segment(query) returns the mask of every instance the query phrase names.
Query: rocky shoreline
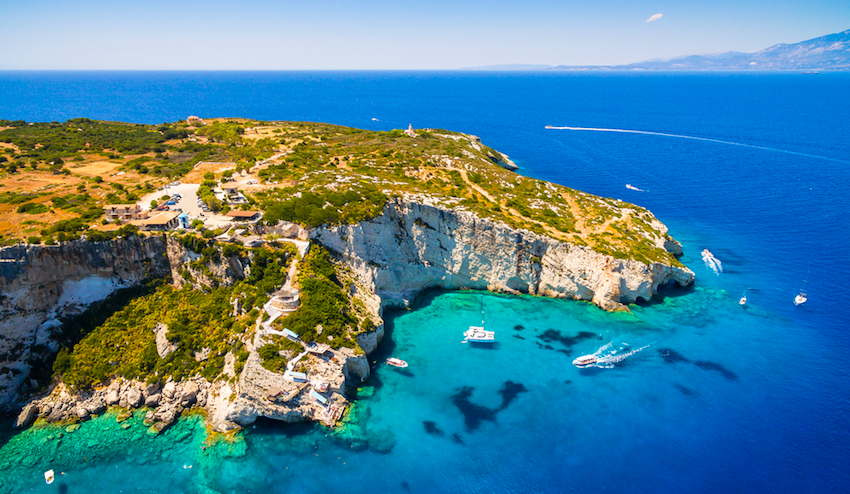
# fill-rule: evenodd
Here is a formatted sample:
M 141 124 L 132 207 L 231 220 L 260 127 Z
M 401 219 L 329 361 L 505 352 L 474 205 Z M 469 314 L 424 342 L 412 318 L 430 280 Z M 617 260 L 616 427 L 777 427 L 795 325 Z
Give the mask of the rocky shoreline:
M 260 324 L 265 315 L 258 317 L 253 339 L 244 342 L 249 354 L 241 373 L 235 374 L 233 353 L 226 354 L 223 374 L 213 382 L 197 377 L 180 382 L 166 381 L 162 386 L 116 378 L 103 387 L 90 392 L 74 393 L 58 382 L 48 395 L 30 401 L 19 414 L 16 426 L 25 427 L 40 417 L 49 422 L 83 421 L 114 406 L 129 410 L 148 406 L 146 421 L 152 432 L 161 432 L 189 409 L 203 409 L 210 429 L 221 433 L 251 424 L 260 416 L 290 422 L 313 420 L 333 427 L 348 404 L 346 388 L 370 376 L 367 355 L 375 350 L 383 337 L 382 313 L 385 307 L 408 306 L 419 292 L 431 288 L 459 289 L 466 288 L 590 301 L 605 310 L 628 310 L 626 305 L 640 299 L 649 300 L 662 285 L 674 283 L 683 286 L 693 283 L 694 273 L 685 267 L 620 259 L 476 216 L 471 212 L 438 206 L 408 198 L 393 198 L 379 217 L 356 224 L 322 227 L 307 231 L 297 228 L 273 228 L 294 237 L 308 238 L 327 247 L 342 265 L 353 298 L 356 293 L 377 325 L 373 330 L 356 336 L 360 349 L 331 349 L 323 355 L 307 355 L 311 383 L 296 383 L 262 367 L 257 349 L 264 345 Z M 10 317 L 0 325 L 0 349 L 6 349 L 2 368 L 20 370 L 3 372 L 6 381 L 0 384 L 0 404 L 12 409 L 33 354 L 24 351 L 17 355 L 11 349 L 23 347 L 28 351 L 40 345 L 56 350 L 59 346 L 49 324 L 63 314 L 73 314 L 91 300 L 74 300 L 73 293 L 82 279 L 100 283 L 104 291 L 137 284 L 152 273 L 171 276 L 176 284 L 184 283 L 179 274 L 193 257 L 169 237 L 153 236 L 93 244 L 80 242 L 60 246 L 1 249 L 2 313 Z M 213 272 L 225 282 L 244 278 L 248 266 L 225 260 Z M 666 234 L 666 228 L 658 222 L 658 236 L 651 239 L 657 247 L 679 255 L 682 247 Z M 326 403 L 319 403 L 309 390 L 317 381 L 327 385 Z M 288 399 L 272 396 L 271 389 Z M 49 294 L 41 292 L 49 281 Z

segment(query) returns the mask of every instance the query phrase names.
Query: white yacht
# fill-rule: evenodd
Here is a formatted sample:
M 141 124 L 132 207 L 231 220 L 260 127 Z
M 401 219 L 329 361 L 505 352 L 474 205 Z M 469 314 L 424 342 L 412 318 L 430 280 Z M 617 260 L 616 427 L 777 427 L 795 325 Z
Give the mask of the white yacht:
M 408 363 L 405 361 L 401 359 L 393 357 L 391 357 L 386 360 L 386 364 L 396 367 L 400 368 L 404 368 L 408 367 Z
M 573 361 L 573 365 L 580 367 L 585 367 L 594 364 L 598 362 L 597 356 L 593 355 L 585 355 L 577 358 Z
M 794 304 L 798 306 L 804 304 L 807 300 L 807 295 L 801 289 L 801 292 L 796 296 L 794 300 Z

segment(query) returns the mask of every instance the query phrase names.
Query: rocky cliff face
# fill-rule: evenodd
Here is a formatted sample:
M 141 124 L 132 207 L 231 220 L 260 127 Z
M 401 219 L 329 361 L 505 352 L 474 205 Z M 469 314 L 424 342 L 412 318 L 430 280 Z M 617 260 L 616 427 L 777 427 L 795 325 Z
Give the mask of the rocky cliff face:
M 588 248 L 561 242 L 523 230 L 515 230 L 503 224 L 481 219 L 472 213 L 427 205 L 401 198 L 392 200 L 381 217 L 354 225 L 345 225 L 315 229 L 310 236 L 345 258 L 361 284 L 381 297 L 383 305 L 407 305 L 419 291 L 432 287 L 485 289 L 498 292 L 531 294 L 559 298 L 587 300 L 606 310 L 624 309 L 626 304 L 640 299 L 649 300 L 661 285 L 674 281 L 683 286 L 693 282 L 694 274 L 687 268 L 655 263 L 650 265 L 600 254 Z M 677 242 L 659 237 L 658 245 L 672 252 L 682 252 Z
M 0 249 L 0 409 L 6 409 L 13 404 L 19 390 L 28 391 L 28 377 L 33 366 L 42 365 L 43 359 L 58 349 L 58 331 L 63 319 L 78 315 L 88 304 L 105 298 L 118 289 L 133 286 L 145 279 L 169 275 L 165 238 L 160 237 L 129 237 L 106 242 L 71 242 L 56 246 L 34 246 L 18 245 Z
M 379 313 L 387 306 L 408 305 L 418 292 L 431 287 L 480 289 L 591 301 L 605 310 L 617 310 L 638 299 L 649 300 L 661 285 L 673 282 L 686 286 L 695 278 L 688 268 L 617 259 L 594 251 L 480 218 L 469 212 L 424 204 L 415 200 L 399 198 L 390 201 L 381 217 L 357 224 L 318 228 L 308 235 L 337 253 L 349 268 L 344 276 L 351 281 L 352 296 L 360 297 L 377 327 L 356 337 L 363 351 L 373 352 L 384 335 Z M 250 267 L 232 259 L 206 267 L 215 280 L 187 265 L 198 257 L 183 248 L 177 240 L 160 237 L 122 239 L 103 243 L 74 242 L 58 247 L 14 247 L 0 250 L 0 352 L 0 406 L 13 406 L 19 388 L 26 393 L 26 377 L 32 365 L 39 363 L 39 348 L 56 351 L 56 337 L 50 329 L 59 327 L 60 318 L 77 314 L 85 305 L 105 297 L 120 287 L 132 286 L 149 277 L 169 276 L 178 284 L 187 282 L 182 273 L 189 268 L 192 284 L 229 283 L 245 277 Z M 329 384 L 329 406 L 320 406 L 306 386 L 283 380 L 283 376 L 263 369 L 257 351 L 262 337 L 255 333 L 255 341 L 245 342 L 250 354 L 241 373 L 235 376 L 233 354 L 225 358 L 225 378 L 212 383 L 199 378 L 181 383 L 167 383 L 163 389 L 117 379 L 105 389 L 76 396 L 60 385 L 48 396 L 31 402 L 19 416 L 21 426 L 41 415 L 49 420 L 84 419 L 112 404 L 128 408 L 151 406 L 149 421 L 158 431 L 167 426 L 186 408 L 199 405 L 207 410 L 211 428 L 222 431 L 265 417 L 286 421 L 313 420 L 333 424 L 346 403 L 346 384 L 369 376 L 368 360 L 360 353 L 340 348 L 321 358 L 308 356 L 311 380 Z M 666 229 L 658 222 L 656 245 L 678 254 L 681 246 L 665 235 Z M 309 232 L 298 229 L 288 233 L 304 238 Z M 268 395 L 276 387 L 280 395 Z

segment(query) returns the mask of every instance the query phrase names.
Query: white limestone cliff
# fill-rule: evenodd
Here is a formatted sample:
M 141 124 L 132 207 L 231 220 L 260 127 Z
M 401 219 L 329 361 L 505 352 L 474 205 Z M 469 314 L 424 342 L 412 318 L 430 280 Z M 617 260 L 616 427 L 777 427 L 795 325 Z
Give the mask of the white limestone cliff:
M 319 228 L 311 232 L 311 237 L 340 255 L 349 266 L 360 284 L 380 297 L 382 307 L 408 305 L 421 290 L 433 287 L 450 289 L 471 288 L 510 293 L 526 293 L 556 298 L 569 298 L 589 301 L 606 310 L 624 309 L 626 304 L 642 299 L 649 300 L 661 285 L 674 281 L 683 286 L 693 282 L 695 274 L 687 268 L 658 263 L 648 265 L 638 261 L 618 259 L 598 253 L 587 247 L 568 244 L 524 230 L 515 230 L 504 224 L 482 219 L 469 212 L 427 205 L 397 197 L 389 202 L 383 214 L 375 219 L 355 224 Z M 659 237 L 656 244 L 675 253 L 681 252 L 679 244 L 669 238 Z

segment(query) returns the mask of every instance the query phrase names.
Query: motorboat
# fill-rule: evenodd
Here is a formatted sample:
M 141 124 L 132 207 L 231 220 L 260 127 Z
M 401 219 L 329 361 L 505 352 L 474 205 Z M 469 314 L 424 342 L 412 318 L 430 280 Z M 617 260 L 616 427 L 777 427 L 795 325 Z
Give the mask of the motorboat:
M 53 483 L 55 479 L 55 475 L 54 470 L 53 471 L 52 469 L 45 472 L 44 473 L 45 482 L 48 484 L 52 484 Z
M 395 367 L 402 368 L 407 368 L 409 364 L 405 361 L 401 359 L 393 357 L 391 357 L 386 360 L 387 364 Z
M 585 355 L 577 358 L 573 361 L 573 365 L 580 367 L 586 367 L 597 363 L 598 359 L 596 355 Z

